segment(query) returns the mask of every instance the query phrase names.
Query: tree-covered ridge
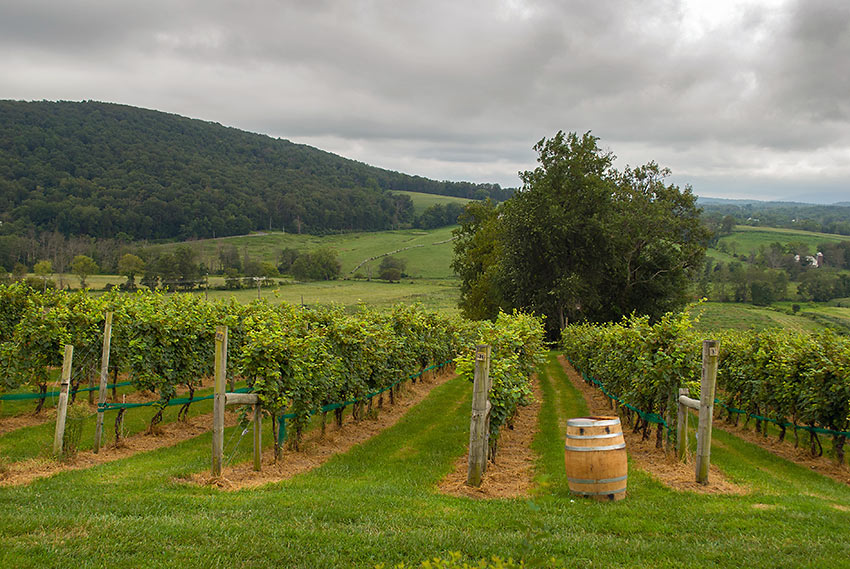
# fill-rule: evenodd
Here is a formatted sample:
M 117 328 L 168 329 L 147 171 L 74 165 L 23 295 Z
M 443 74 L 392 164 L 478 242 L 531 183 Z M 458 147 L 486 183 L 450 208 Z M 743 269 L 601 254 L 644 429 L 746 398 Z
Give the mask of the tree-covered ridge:
M 120 236 L 135 239 L 159 239 L 225 236 L 268 228 L 317 233 L 346 230 L 381 230 L 412 221 L 412 208 L 409 197 L 390 194 L 388 189 L 463 196 L 504 198 L 507 192 L 496 185 L 435 181 L 376 168 L 304 145 L 161 112 L 99 102 L 0 102 L 0 234 L 24 234 L 30 231 L 58 231 L 66 235 L 87 235 L 99 238 Z
M 736 225 L 746 225 L 758 227 L 768 227 L 785 228 L 843 235 L 850 235 L 850 206 L 847 202 L 825 205 L 785 202 L 768 202 L 756 201 L 739 203 L 735 200 L 710 200 L 700 199 L 700 205 L 707 223 L 722 231 Z

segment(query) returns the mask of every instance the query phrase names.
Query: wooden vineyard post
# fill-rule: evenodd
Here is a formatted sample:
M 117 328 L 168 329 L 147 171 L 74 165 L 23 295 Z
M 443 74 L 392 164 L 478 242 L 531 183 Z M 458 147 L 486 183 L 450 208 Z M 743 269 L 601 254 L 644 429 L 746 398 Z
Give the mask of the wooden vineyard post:
M 679 397 L 677 399 L 678 404 L 677 421 L 677 456 L 680 461 L 685 461 L 687 453 L 687 443 L 688 421 L 689 416 L 688 408 L 680 399 L 682 396 L 687 397 L 689 393 L 688 388 L 680 388 L 678 392 Z
M 53 452 L 57 457 L 61 457 L 63 450 L 63 442 L 67 411 L 72 362 L 73 356 L 73 345 L 65 345 L 63 363 L 61 376 L 60 395 L 57 410 L 57 418 L 54 439 Z
M 224 326 L 217 326 L 215 337 L 215 352 L 213 416 L 212 459 L 212 477 L 220 477 L 222 473 L 224 449 L 224 426 L 226 405 L 253 405 L 254 451 L 254 462 L 253 466 L 255 471 L 261 471 L 262 445 L 261 434 L 262 424 L 261 420 L 262 410 L 258 395 L 250 393 L 227 393 L 226 388 L 226 377 L 228 328 Z
M 262 430 L 262 410 L 261 405 L 258 403 L 254 405 L 253 430 L 253 469 L 258 472 L 261 471 L 262 447 L 262 438 L 261 434 Z
M 104 329 L 104 334 L 98 396 L 98 411 L 95 436 L 94 448 L 94 452 L 98 453 L 102 444 L 104 412 L 102 408 L 106 401 L 107 391 L 108 371 L 111 340 L 111 332 L 113 313 L 111 311 L 106 313 Z
M 716 377 L 718 366 L 718 342 L 714 340 L 705 340 L 703 343 L 701 388 L 697 444 L 696 481 L 707 486 L 709 469 L 713 411 Z
M 224 415 L 226 398 L 225 388 L 227 346 L 227 326 L 217 326 L 215 336 L 214 395 L 212 450 L 212 477 L 221 477 L 222 469 L 224 434 Z
M 485 471 L 488 453 L 490 403 L 488 397 L 490 386 L 489 370 L 490 366 L 490 346 L 485 344 L 476 346 L 470 435 L 467 485 L 477 487 L 481 485 L 483 475 Z

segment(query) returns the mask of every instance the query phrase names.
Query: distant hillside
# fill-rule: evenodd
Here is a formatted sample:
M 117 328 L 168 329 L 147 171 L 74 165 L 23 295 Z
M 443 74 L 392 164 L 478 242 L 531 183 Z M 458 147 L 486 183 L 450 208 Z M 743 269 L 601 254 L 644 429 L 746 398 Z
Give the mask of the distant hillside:
M 400 190 L 465 197 L 505 199 L 510 193 L 496 185 L 436 181 L 377 168 L 310 147 L 167 113 L 99 102 L 0 102 L 0 234 L 25 234 L 32 231 L 58 231 L 66 235 L 139 239 L 184 239 L 244 234 L 257 229 L 283 229 L 288 232 L 321 233 L 344 230 L 381 230 L 412 221 L 413 207 L 409 197 L 387 191 Z
M 773 227 L 845 235 L 850 235 L 850 204 L 843 202 L 829 205 L 811 204 L 792 202 L 771 202 L 751 200 L 733 200 L 713 198 L 699 198 L 698 204 L 703 210 L 703 218 L 713 225 L 720 226 L 724 217 L 732 217 L 729 223 L 759 227 Z

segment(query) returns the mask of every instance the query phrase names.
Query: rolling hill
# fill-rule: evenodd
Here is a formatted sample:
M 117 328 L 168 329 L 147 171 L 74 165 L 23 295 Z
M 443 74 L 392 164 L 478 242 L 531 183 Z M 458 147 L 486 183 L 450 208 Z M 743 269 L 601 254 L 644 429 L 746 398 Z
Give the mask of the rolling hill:
M 300 144 L 162 112 L 101 102 L 0 102 L 0 234 L 57 231 L 65 236 L 86 235 L 97 238 L 154 239 L 185 239 L 244 234 L 253 230 L 268 229 L 317 234 L 340 231 L 389 229 L 411 221 L 414 207 L 409 197 L 389 190 L 411 191 L 471 198 L 491 197 L 504 200 L 510 193 L 497 185 L 436 181 L 377 168 Z

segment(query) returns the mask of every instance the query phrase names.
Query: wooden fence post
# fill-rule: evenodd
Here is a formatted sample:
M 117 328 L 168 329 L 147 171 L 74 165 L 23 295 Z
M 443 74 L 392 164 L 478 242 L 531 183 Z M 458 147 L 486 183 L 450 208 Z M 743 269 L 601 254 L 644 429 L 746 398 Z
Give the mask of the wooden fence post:
M 111 341 L 111 332 L 113 312 L 106 312 L 104 331 L 100 377 L 98 396 L 98 411 L 95 436 L 94 449 L 94 453 L 98 453 L 102 444 L 102 440 L 104 416 L 104 412 L 102 408 L 106 401 L 107 392 L 108 370 Z
M 485 471 L 488 453 L 489 425 L 489 414 L 491 406 L 488 397 L 490 386 L 489 370 L 490 366 L 490 345 L 477 345 L 476 349 L 475 358 L 474 379 L 470 434 L 467 485 L 477 487 L 481 485 L 483 475 Z
M 226 398 L 225 389 L 227 346 L 227 334 L 228 330 L 226 326 L 217 326 L 215 336 L 214 396 L 212 450 L 212 477 L 221 477 L 222 469 L 224 434 L 224 415 Z
M 57 457 L 61 457 L 63 452 L 63 442 L 67 411 L 72 363 L 73 353 L 73 345 L 65 345 L 61 379 L 60 393 L 57 411 L 57 416 L 54 439 L 53 452 Z
M 703 344 L 702 359 L 702 369 L 698 432 L 697 443 L 696 481 L 707 486 L 709 469 L 714 397 L 715 393 L 716 376 L 718 367 L 718 342 L 714 340 L 705 340 Z
M 261 433 L 262 429 L 262 409 L 260 403 L 254 405 L 253 429 L 254 429 L 253 435 L 254 449 L 253 457 L 254 461 L 253 468 L 257 472 L 261 471 L 262 447 L 262 437 Z
M 688 388 L 680 388 L 678 392 L 677 402 L 678 406 L 677 419 L 677 456 L 680 461 L 685 461 L 687 454 L 688 418 L 689 413 L 688 408 L 679 398 L 683 396 L 688 396 L 689 392 Z

